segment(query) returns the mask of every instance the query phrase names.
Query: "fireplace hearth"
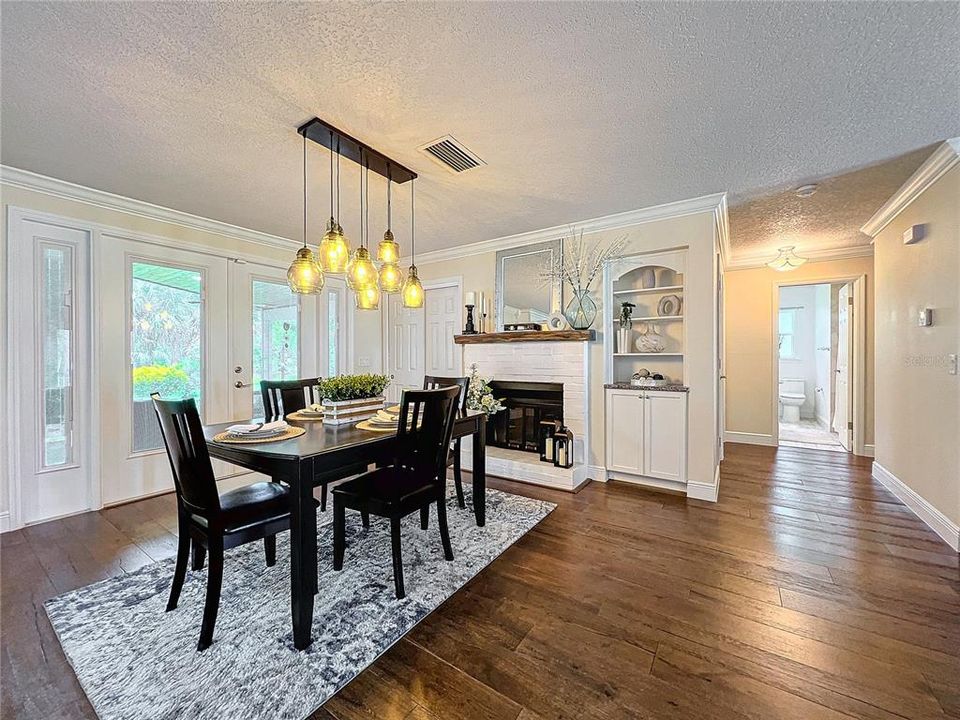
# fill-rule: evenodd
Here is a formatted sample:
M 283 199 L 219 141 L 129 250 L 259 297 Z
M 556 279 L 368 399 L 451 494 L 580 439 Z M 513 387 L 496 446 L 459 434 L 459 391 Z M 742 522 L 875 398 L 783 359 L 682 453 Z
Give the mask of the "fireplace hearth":
M 563 383 L 492 380 L 490 384 L 494 396 L 502 400 L 506 409 L 493 415 L 488 419 L 487 430 L 487 443 L 492 446 L 535 453 L 539 452 L 538 443 L 538 432 L 541 421 L 552 420 L 563 422 Z

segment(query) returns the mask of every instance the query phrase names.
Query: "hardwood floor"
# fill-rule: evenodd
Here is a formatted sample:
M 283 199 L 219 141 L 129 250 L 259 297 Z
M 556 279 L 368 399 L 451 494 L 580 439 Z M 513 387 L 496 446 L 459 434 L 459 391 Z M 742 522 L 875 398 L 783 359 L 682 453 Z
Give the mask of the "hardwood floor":
M 491 486 L 557 501 L 559 508 L 368 668 L 313 716 L 324 720 L 366 718 L 422 720 L 670 717 L 817 720 L 832 718 L 960 718 L 960 578 L 958 556 L 870 476 L 868 460 L 831 452 L 728 444 L 717 505 L 649 492 L 619 483 L 592 483 L 576 496 L 493 479 Z M 2 536 L 2 718 L 94 718 L 41 608 L 45 598 L 176 554 L 176 513 L 171 495 L 28 528 Z

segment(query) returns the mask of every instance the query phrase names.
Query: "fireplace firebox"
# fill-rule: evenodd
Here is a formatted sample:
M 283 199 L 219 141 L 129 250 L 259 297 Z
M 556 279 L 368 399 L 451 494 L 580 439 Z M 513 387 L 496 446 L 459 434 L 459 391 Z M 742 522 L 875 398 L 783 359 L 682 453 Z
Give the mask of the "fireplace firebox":
M 538 434 L 541 421 L 550 420 L 563 421 L 563 383 L 491 380 L 490 384 L 494 397 L 502 400 L 506 409 L 489 417 L 487 424 L 487 443 L 492 446 L 526 451 L 535 453 L 539 452 L 538 443 Z

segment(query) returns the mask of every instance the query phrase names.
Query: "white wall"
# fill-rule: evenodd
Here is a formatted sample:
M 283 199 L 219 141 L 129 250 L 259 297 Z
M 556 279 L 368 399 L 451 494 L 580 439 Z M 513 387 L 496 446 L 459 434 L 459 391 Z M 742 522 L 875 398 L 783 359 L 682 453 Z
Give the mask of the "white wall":
M 815 416 L 823 427 L 830 427 L 832 401 L 831 396 L 831 349 L 832 345 L 831 332 L 831 285 L 822 284 L 815 286 L 815 316 L 814 327 L 815 363 Z
M 812 419 L 815 415 L 815 389 L 818 383 L 817 372 L 816 331 L 817 324 L 816 286 L 806 285 L 783 287 L 780 291 L 780 309 L 793 308 L 796 316 L 795 339 L 795 358 L 779 358 L 779 377 L 781 381 L 788 379 L 799 379 L 804 381 L 804 390 L 806 398 L 800 410 L 801 417 Z

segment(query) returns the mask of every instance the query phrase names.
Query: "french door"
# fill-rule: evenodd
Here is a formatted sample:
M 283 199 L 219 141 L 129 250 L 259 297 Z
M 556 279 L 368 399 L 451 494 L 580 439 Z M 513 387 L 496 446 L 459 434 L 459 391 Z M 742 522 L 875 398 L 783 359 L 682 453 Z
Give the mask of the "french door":
M 9 225 L 9 361 L 11 405 L 15 410 L 8 425 L 10 455 L 10 523 L 13 527 L 86 510 L 97 505 L 90 437 L 91 384 L 90 293 L 89 272 L 91 233 L 85 230 L 31 218 L 17 211 L 11 211 Z

